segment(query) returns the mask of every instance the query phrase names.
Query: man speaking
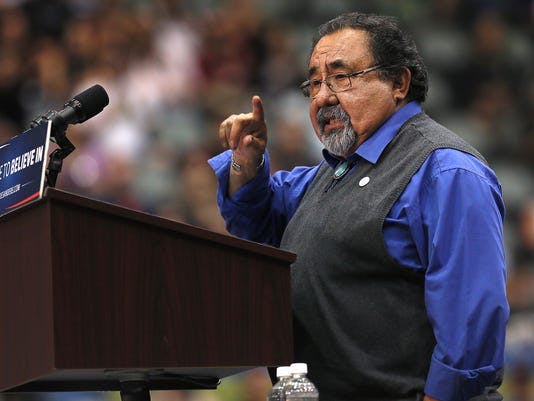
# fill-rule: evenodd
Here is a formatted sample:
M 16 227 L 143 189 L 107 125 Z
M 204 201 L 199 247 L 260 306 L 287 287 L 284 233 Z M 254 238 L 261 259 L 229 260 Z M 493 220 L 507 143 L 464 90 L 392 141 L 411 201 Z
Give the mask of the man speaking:
M 228 150 L 209 161 L 219 180 L 218 202 L 229 231 L 240 237 L 277 246 L 298 254 L 291 270 L 294 321 L 295 361 L 308 363 L 310 379 L 317 385 L 323 401 L 502 400 L 497 390 L 502 378 L 505 327 L 509 312 L 505 291 L 505 266 L 503 244 L 504 207 L 498 179 L 477 150 L 426 115 L 421 108 L 427 93 L 427 70 L 411 38 L 400 29 L 395 18 L 349 12 L 321 25 L 314 39 L 308 65 L 309 78 L 300 87 L 309 100 L 309 115 L 316 134 L 324 146 L 322 163 L 269 175 L 269 157 L 266 151 L 267 130 L 261 98 L 252 98 L 252 113 L 229 116 L 220 126 L 219 139 Z

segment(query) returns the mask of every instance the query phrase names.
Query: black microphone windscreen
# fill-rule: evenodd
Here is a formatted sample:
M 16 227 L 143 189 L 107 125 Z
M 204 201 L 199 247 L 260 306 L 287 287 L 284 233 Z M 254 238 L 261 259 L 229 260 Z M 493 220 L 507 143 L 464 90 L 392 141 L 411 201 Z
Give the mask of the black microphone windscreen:
M 104 107 L 109 104 L 109 98 L 107 93 L 103 87 L 97 84 L 80 93 L 73 98 L 77 100 L 81 103 L 81 110 L 83 115 L 83 119 L 78 122 L 82 122 L 94 116 L 102 111 Z

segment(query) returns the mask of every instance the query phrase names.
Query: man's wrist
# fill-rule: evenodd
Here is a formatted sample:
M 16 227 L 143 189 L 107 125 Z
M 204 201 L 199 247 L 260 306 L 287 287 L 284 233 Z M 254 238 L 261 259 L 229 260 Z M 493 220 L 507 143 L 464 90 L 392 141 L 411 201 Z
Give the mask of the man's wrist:
M 231 167 L 234 171 L 239 172 L 241 172 L 243 168 L 243 165 L 235 161 L 234 155 L 232 152 L 231 163 Z M 260 161 L 257 163 L 256 167 L 256 171 L 260 170 L 263 167 L 265 163 L 265 154 L 263 153 L 262 152 Z
M 264 153 L 263 155 L 262 153 L 259 160 L 240 161 L 234 158 L 233 152 L 230 163 L 230 170 L 228 186 L 228 196 L 231 198 L 236 191 L 256 177 L 262 170 L 266 162 Z

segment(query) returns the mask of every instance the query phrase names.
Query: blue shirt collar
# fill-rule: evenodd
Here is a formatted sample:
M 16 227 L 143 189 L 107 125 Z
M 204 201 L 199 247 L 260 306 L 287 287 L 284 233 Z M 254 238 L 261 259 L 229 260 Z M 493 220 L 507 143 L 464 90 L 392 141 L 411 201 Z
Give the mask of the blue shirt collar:
M 368 138 L 358 147 L 354 153 L 347 158 L 348 162 L 353 162 L 360 157 L 374 164 L 375 164 L 386 147 L 396 135 L 398 131 L 405 122 L 412 117 L 422 112 L 422 108 L 418 102 L 412 101 L 407 104 L 397 111 L 391 116 Z M 328 164 L 333 168 L 343 159 L 337 156 L 332 155 L 325 149 L 323 149 L 323 155 Z

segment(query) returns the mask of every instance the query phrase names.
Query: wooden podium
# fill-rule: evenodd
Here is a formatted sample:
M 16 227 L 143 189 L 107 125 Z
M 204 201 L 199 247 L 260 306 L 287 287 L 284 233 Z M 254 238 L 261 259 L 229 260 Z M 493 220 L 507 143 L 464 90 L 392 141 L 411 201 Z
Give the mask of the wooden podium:
M 148 389 L 216 388 L 221 378 L 259 366 L 277 366 L 292 363 L 293 349 L 289 264 L 296 258 L 291 253 L 75 195 L 49 188 L 44 199 L 0 218 L 0 392 L 120 390 L 124 399 L 148 399 Z M 147 395 L 135 398 L 139 388 Z

